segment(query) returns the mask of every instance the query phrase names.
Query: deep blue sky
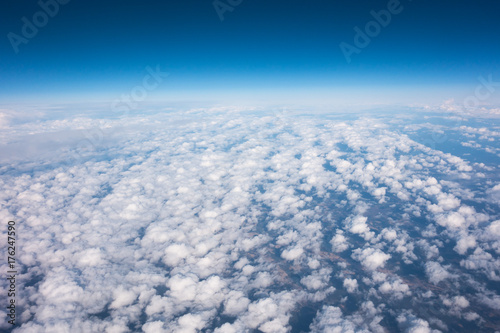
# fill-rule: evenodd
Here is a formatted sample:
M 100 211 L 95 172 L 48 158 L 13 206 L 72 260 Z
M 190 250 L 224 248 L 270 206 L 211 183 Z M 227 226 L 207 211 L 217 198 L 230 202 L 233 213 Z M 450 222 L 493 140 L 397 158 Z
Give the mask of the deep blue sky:
M 373 19 L 369 11 L 387 9 L 387 1 L 333 0 L 315 1 L 295 0 L 277 1 L 245 0 L 220 20 L 211 0 L 152 1 L 148 0 L 92 1 L 72 0 L 59 8 L 59 12 L 26 44 L 20 44 L 16 55 L 7 37 L 9 31 L 21 35 L 22 17 L 32 18 L 41 8 L 34 0 L 5 0 L 0 16 L 0 101 L 42 98 L 55 99 L 65 97 L 76 100 L 113 96 L 130 91 L 146 75 L 145 66 L 158 66 L 171 74 L 151 96 L 204 96 L 258 92 L 272 96 L 274 91 L 301 93 L 322 96 L 339 93 L 362 91 L 376 95 L 379 90 L 393 91 L 395 95 L 407 93 L 414 98 L 427 98 L 431 95 L 447 98 L 459 91 L 465 94 L 474 90 L 479 75 L 491 75 L 500 82 L 500 2 L 495 0 L 457 1 L 401 0 L 403 10 L 358 54 L 353 54 L 351 63 L 347 63 L 339 47 L 340 42 L 353 43 L 355 25 L 362 28 Z

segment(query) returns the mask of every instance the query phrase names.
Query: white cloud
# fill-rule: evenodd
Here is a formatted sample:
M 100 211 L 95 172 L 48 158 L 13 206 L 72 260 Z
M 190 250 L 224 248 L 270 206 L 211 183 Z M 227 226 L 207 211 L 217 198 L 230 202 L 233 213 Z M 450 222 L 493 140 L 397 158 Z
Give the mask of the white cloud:
M 137 299 L 137 296 L 135 292 L 131 290 L 125 290 L 121 285 L 120 287 L 116 289 L 113 293 L 114 300 L 113 301 L 110 306 L 110 308 L 115 309 L 130 305 Z
M 457 243 L 457 244 L 454 249 L 460 254 L 465 254 L 469 249 L 473 248 L 477 245 L 475 236 L 470 235 L 465 235 L 461 236 Z
M 454 307 L 458 309 L 462 309 L 467 308 L 470 304 L 468 300 L 465 297 L 461 296 L 455 296 L 451 299 L 447 299 L 446 297 L 443 301 L 443 304 L 449 307 Z
M 403 297 L 411 295 L 410 289 L 408 285 L 399 280 L 396 280 L 391 282 L 387 281 L 383 282 L 379 287 L 378 290 L 383 294 L 387 294 L 391 295 L 397 299 L 402 299 Z
M 429 325 L 429 323 L 425 320 L 418 318 L 414 315 L 408 312 L 407 312 L 397 317 L 397 320 L 400 326 L 405 332 L 412 333 L 438 333 L 442 331 L 432 329 Z
M 301 283 L 309 289 L 314 290 L 316 290 L 327 287 L 328 285 L 329 280 L 331 271 L 330 269 L 321 269 L 321 270 L 313 272 L 312 274 L 304 277 L 300 280 Z
M 348 249 L 349 245 L 348 241 L 347 243 L 347 238 L 343 235 L 343 231 L 341 230 L 337 230 L 336 235 L 332 238 L 330 242 L 332 246 L 332 250 L 335 252 L 339 253 L 344 251 Z
M 360 261 L 365 268 L 371 270 L 376 270 L 376 269 L 384 266 L 387 260 L 391 258 L 391 255 L 387 254 L 383 252 L 378 249 L 370 248 L 366 248 L 362 250 L 361 249 L 357 249 L 353 251 L 353 258 Z
M 437 262 L 433 261 L 430 261 L 425 264 L 425 271 L 431 283 L 437 284 L 442 281 L 451 277 L 452 277 L 452 274 L 451 274 L 442 266 Z
M 352 233 L 361 235 L 367 240 L 371 239 L 374 235 L 374 233 L 369 231 L 370 230 L 366 222 L 367 222 L 367 217 L 363 216 L 356 216 L 353 218 L 349 218 L 346 222 L 347 225 L 349 225 L 349 231 Z
M 304 251 L 301 247 L 297 246 L 290 249 L 284 250 L 281 255 L 281 257 L 287 260 L 295 260 L 299 258 L 304 252 Z
M 344 319 L 340 308 L 332 306 L 324 306 L 321 311 L 317 315 L 310 327 L 311 332 L 340 333 L 369 332 L 366 330 L 359 330 L 353 323 L 348 320 Z
M 358 283 L 356 279 L 353 279 L 347 278 L 343 281 L 343 285 L 349 293 L 352 293 L 356 291 L 358 287 Z
M 248 307 L 250 300 L 246 297 L 244 293 L 240 291 L 230 291 L 224 303 L 224 313 L 234 316 L 239 314 L 245 312 Z

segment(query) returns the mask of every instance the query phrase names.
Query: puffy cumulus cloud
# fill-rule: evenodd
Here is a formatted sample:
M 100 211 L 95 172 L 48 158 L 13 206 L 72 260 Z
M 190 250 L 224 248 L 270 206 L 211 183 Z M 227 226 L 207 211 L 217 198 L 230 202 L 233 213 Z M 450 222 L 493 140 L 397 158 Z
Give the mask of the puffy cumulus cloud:
M 449 230 L 465 229 L 471 226 L 475 226 L 479 223 L 484 222 L 488 220 L 487 214 L 477 213 L 473 207 L 466 206 L 462 206 L 456 211 L 446 214 L 442 214 L 437 217 L 436 222 L 440 225 L 444 227 L 451 229 Z
M 481 318 L 478 313 L 472 312 L 467 312 L 462 316 L 468 321 L 473 321 L 477 320 Z
M 270 286 L 274 283 L 275 277 L 273 277 L 270 273 L 266 272 L 260 272 L 256 274 L 256 275 L 252 285 L 256 288 L 266 288 Z
M 359 325 L 361 329 L 379 333 L 385 332 L 387 330 L 380 323 L 384 317 L 381 314 L 385 307 L 384 303 L 377 306 L 371 301 L 364 301 L 361 305 L 358 311 L 348 317 L 349 318 L 358 325 Z
M 468 250 L 472 248 L 472 249 L 477 245 L 476 238 L 472 235 L 462 235 L 458 241 L 454 249 L 460 254 L 465 254 Z
M 301 257 L 304 252 L 304 251 L 300 246 L 296 246 L 290 249 L 287 249 L 282 252 L 281 257 L 287 260 L 295 260 Z
M 498 184 L 487 190 L 488 196 L 489 194 L 489 199 L 493 202 L 500 204 L 500 184 Z
M 453 213 L 447 215 L 443 215 L 441 216 L 437 219 L 437 223 L 442 226 L 453 229 L 464 228 L 468 227 L 466 220 L 463 215 L 457 212 L 453 212 Z
M 488 234 L 498 239 L 500 238 L 500 220 L 496 220 L 498 221 L 493 221 L 487 228 Z
M 344 318 L 341 309 L 337 307 L 331 306 L 324 306 L 318 313 L 310 327 L 311 332 L 345 333 L 364 332 L 368 333 L 368 330 L 359 330 L 355 324 L 348 320 Z
M 457 156 L 454 156 L 450 154 L 444 154 L 444 156 L 450 164 L 454 164 L 455 167 L 460 171 L 471 171 L 473 170 L 469 163 L 461 158 Z
M 500 259 L 494 256 L 490 253 L 486 251 L 479 247 L 477 247 L 467 258 L 460 261 L 460 265 L 470 270 L 478 270 L 483 271 L 486 276 L 490 279 L 496 281 L 500 281 Z
M 313 290 L 317 290 L 323 288 L 325 288 L 328 284 L 330 277 L 331 269 L 329 269 L 323 268 L 322 270 L 316 271 L 312 274 L 304 277 L 300 280 L 301 283 L 309 289 Z
M 402 255 L 402 258 L 406 264 L 411 264 L 415 260 L 417 260 L 417 257 L 414 252 L 415 247 L 414 243 L 409 236 L 406 231 L 399 231 L 399 234 L 394 230 L 383 229 L 378 238 L 385 239 L 391 242 L 388 251 L 391 252 Z
M 78 262 L 81 266 L 92 266 L 103 265 L 106 263 L 102 256 L 101 250 L 97 248 L 92 248 L 82 251 L 79 255 L 80 258 Z
M 419 115 L 393 116 L 337 115 L 273 117 L 261 111 L 212 108 L 107 117 L 94 109 L 94 117 L 67 113 L 64 120 L 53 115 L 9 112 L 0 120 L 9 124 L 0 135 L 0 220 L 17 220 L 23 227 L 18 239 L 22 247 L 17 257 L 24 270 L 18 276 L 19 325 L 13 332 L 192 332 L 203 331 L 226 332 L 286 332 L 299 329 L 297 322 L 308 308 L 320 309 L 310 327 L 313 332 L 382 332 L 395 330 L 387 316 L 399 318 L 402 331 L 441 329 L 448 323 L 435 321 L 442 313 L 433 306 L 438 294 L 448 312 L 465 312 L 457 321 L 473 321 L 479 328 L 490 327 L 494 319 L 477 317 L 486 307 L 499 308 L 497 291 L 487 289 L 484 279 L 499 279 L 500 230 L 497 211 L 497 165 L 487 160 L 471 164 L 466 154 L 451 155 L 418 142 L 426 134 Z M 463 274 L 463 287 L 441 282 L 437 294 L 424 280 L 435 284 Z M 466 130 L 471 135 L 494 137 L 493 132 Z M 7 280 L 0 281 L 0 293 L 6 294 Z M 401 302 L 401 298 L 411 295 L 413 302 Z M 0 309 L 0 318 L 6 318 L 6 309 Z M 471 303 L 468 308 L 458 295 Z M 0 330 L 9 329 L 2 320 Z
M 398 235 L 396 230 L 392 229 L 390 229 L 384 228 L 381 233 L 382 237 L 385 239 L 389 241 L 393 241 L 396 240 Z
M 347 278 L 343 281 L 343 285 L 349 293 L 352 293 L 356 291 L 358 287 L 358 283 L 356 279 L 353 279 Z
M 381 333 L 387 331 L 384 327 L 380 325 L 380 321 L 384 318 L 380 314 L 384 308 L 383 305 L 376 307 L 372 301 L 366 301 L 361 303 L 359 310 L 349 315 L 344 315 L 339 307 L 331 306 L 323 306 L 321 310 L 317 312 L 316 316 L 310 326 L 311 332 L 374 332 Z
M 261 299 L 250 304 L 246 313 L 238 318 L 231 326 L 221 327 L 221 331 L 228 330 L 233 328 L 239 331 L 250 328 L 251 329 L 258 329 L 264 332 L 285 332 L 289 331 L 289 324 L 290 312 L 294 307 L 300 295 L 295 293 L 287 292 L 282 292 L 278 294 L 273 293 L 267 298 Z
M 235 316 L 246 311 L 250 302 L 243 292 L 234 290 L 229 292 L 224 302 L 224 313 L 229 314 L 227 315 Z
M 435 244 L 431 245 L 427 240 L 423 239 L 421 239 L 416 243 L 424 252 L 427 260 L 428 259 L 434 259 L 438 257 L 440 253 L 439 250 L 438 246 Z
M 440 193 L 437 196 L 438 204 L 442 209 L 446 211 L 449 210 L 454 209 L 460 206 L 460 200 L 450 194 Z
M 369 247 L 364 249 L 357 249 L 353 251 L 353 258 L 361 262 L 364 267 L 369 270 L 375 270 L 385 265 L 386 261 L 390 259 L 391 255 L 385 253 L 380 250 Z
M 463 296 L 455 296 L 451 298 L 443 298 L 443 304 L 449 308 L 449 313 L 456 316 L 460 316 L 462 315 L 465 308 L 469 307 L 470 304 L 468 300 Z M 469 319 L 466 319 L 470 321 L 475 319 L 470 319 L 475 316 L 469 312 L 468 315 Z
M 330 243 L 331 243 L 333 252 L 339 253 L 344 251 L 348 249 L 349 248 L 349 244 L 347 239 L 344 235 L 343 231 L 338 229 L 335 235 L 331 240 Z
M 433 261 L 430 261 L 425 264 L 425 271 L 428 278 L 431 283 L 437 284 L 442 281 L 449 278 L 455 276 L 450 273 L 441 265 L 437 262 Z
M 499 295 L 483 294 L 478 296 L 481 302 L 491 308 L 496 310 L 500 310 L 500 297 Z
M 178 332 L 189 333 L 194 333 L 198 332 L 206 326 L 207 320 L 214 314 L 209 312 L 198 314 L 193 314 L 189 313 L 182 316 L 178 318 L 176 327 L 174 327 L 174 331 Z
M 429 326 L 429 322 L 423 319 L 417 317 L 413 314 L 409 312 L 405 312 L 397 317 L 397 320 L 401 328 L 404 332 L 413 333 L 438 333 L 442 331 L 433 329 Z
M 122 285 L 120 287 L 116 289 L 113 293 L 113 302 L 108 306 L 112 309 L 116 309 L 124 307 L 130 305 L 136 300 L 138 295 L 132 290 L 125 290 Z
M 383 282 L 379 287 L 378 289 L 382 294 L 386 294 L 391 296 L 397 299 L 401 299 L 406 296 L 410 296 L 411 294 L 410 289 L 408 285 L 399 280 L 396 280 L 391 282 L 387 281 Z
M 348 230 L 352 233 L 357 234 L 359 234 L 363 236 L 365 240 L 369 240 L 374 236 L 374 232 L 370 232 L 370 230 L 366 222 L 367 222 L 367 217 L 363 216 L 356 216 L 352 218 L 350 218 L 345 222 L 348 226 Z
M 165 254 L 163 258 L 163 262 L 167 265 L 174 267 L 178 265 L 181 260 L 186 258 L 192 253 L 190 252 L 188 247 L 184 244 L 172 244 L 165 249 Z

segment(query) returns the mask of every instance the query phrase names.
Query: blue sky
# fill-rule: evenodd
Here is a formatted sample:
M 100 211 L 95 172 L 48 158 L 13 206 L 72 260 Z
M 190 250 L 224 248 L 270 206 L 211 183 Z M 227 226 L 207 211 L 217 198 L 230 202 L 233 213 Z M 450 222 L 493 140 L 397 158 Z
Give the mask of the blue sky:
M 494 79 L 499 77 L 499 3 L 495 1 L 458 2 L 454 1 L 401 1 L 387 26 L 381 28 L 357 54 L 352 54 L 349 64 L 339 46 L 343 42 L 355 46 L 355 26 L 365 31 L 366 24 L 374 20 L 371 11 L 387 10 L 391 1 L 243 1 L 222 14 L 224 20 L 220 19 L 212 1 L 83 1 L 73 0 L 59 6 L 58 12 L 39 28 L 35 36 L 18 45 L 17 54 L 9 38 L 9 32 L 22 37 L 23 16 L 31 23 L 35 14 L 43 9 L 37 1 L 9 1 L 1 12 L 0 71 L 0 102 L 37 99 L 83 101 L 91 99 L 107 99 L 128 91 L 140 82 L 146 74 L 146 66 L 158 67 L 171 74 L 149 97 L 159 99 L 185 98 L 218 98 L 222 100 L 240 97 L 272 99 L 277 98 L 331 99 L 340 98 L 357 100 L 373 96 L 372 100 L 421 102 L 464 96 L 474 90 L 478 76 L 493 75 Z

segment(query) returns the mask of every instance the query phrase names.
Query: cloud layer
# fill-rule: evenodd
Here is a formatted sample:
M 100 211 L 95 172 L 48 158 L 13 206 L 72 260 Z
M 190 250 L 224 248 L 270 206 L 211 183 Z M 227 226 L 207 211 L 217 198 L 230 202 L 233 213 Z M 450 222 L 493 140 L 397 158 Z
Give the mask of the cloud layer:
M 2 149 L 12 154 L 1 161 L 1 220 L 15 219 L 20 224 L 18 261 L 21 266 L 18 327 L 13 332 L 244 332 L 258 329 L 262 332 L 286 332 L 301 325 L 313 332 L 380 332 L 398 330 L 413 332 L 455 331 L 456 327 L 498 328 L 499 294 L 493 287 L 500 279 L 500 234 L 498 200 L 498 158 L 468 158 L 467 152 L 456 153 L 423 144 L 418 135 L 432 126 L 416 126 L 422 118 L 363 115 L 271 115 L 254 111 L 208 109 L 116 119 L 78 118 L 19 123 L 12 130 L 16 137 L 3 136 Z M 496 127 L 449 126 L 450 144 L 455 140 L 452 135 L 483 135 L 485 140 L 498 134 Z M 15 145 L 31 145 L 35 139 L 37 152 L 15 154 Z M 3 280 L 0 292 L 5 294 L 7 285 Z M 0 309 L 3 324 L 6 313 Z

